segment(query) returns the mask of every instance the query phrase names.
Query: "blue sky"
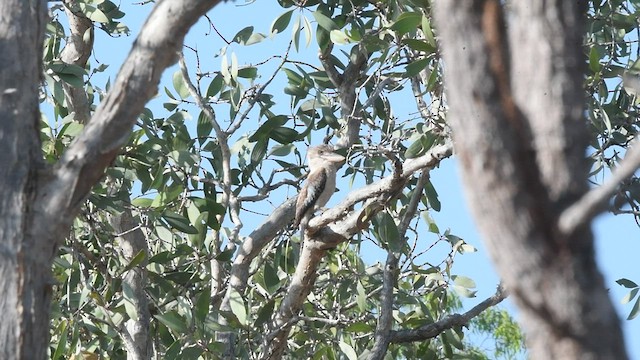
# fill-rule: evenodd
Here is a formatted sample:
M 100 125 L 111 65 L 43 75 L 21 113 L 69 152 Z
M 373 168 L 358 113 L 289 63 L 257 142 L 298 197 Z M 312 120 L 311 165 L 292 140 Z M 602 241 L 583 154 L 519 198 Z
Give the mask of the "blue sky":
M 442 231 L 448 228 L 477 248 L 478 252 L 457 257 L 454 268 L 456 273 L 470 275 L 478 285 L 477 298 L 463 300 L 464 308 L 470 308 L 483 299 L 493 294 L 498 279 L 467 209 L 455 160 L 447 159 L 430 175 L 442 203 L 441 213 L 430 213 Z M 607 214 L 597 218 L 594 224 L 599 265 L 602 270 L 613 301 L 622 319 L 626 318 L 632 304 L 621 305 L 620 300 L 628 291 L 616 284 L 614 280 L 625 277 L 640 283 L 640 267 L 634 265 L 640 254 L 640 230 L 631 216 L 615 216 Z M 268 33 L 272 21 L 284 11 L 272 1 L 259 1 L 245 7 L 239 2 L 227 2 L 219 4 L 210 14 L 210 18 L 222 35 L 229 39 L 245 26 L 254 25 L 257 31 Z M 133 0 L 123 0 L 121 5 L 126 14 L 124 21 L 132 30 L 132 37 L 110 38 L 97 29 L 96 52 L 91 61 L 97 60 L 110 66 L 106 73 L 114 77 L 143 21 L 151 9 L 151 5 L 132 5 Z M 223 44 L 215 34 L 204 36 L 211 32 L 207 23 L 201 22 L 190 33 L 185 43 L 190 46 L 198 46 L 202 63 L 208 63 L 207 67 L 219 69 L 220 57 L 214 56 Z M 265 40 L 266 45 L 245 47 L 235 44 L 228 49 L 237 53 L 240 64 L 254 63 L 270 56 L 273 52 L 284 48 L 287 41 L 289 28 L 281 35 L 272 40 Z M 626 336 L 626 342 L 632 359 L 640 359 L 640 318 L 632 321 L 622 320 Z M 156 99 L 149 106 L 157 116 L 164 116 L 160 101 Z M 317 65 L 315 41 L 308 50 L 308 61 Z M 171 77 L 176 68 L 165 71 L 163 83 L 171 89 Z M 507 299 L 505 307 L 517 316 L 517 312 Z M 247 221 L 244 229 L 251 229 L 251 222 Z M 410 102 L 408 112 L 413 112 L 415 108 Z M 288 102 L 288 96 L 284 95 L 280 101 Z M 337 194 L 332 201 L 341 196 Z M 384 256 L 379 260 L 384 263 Z

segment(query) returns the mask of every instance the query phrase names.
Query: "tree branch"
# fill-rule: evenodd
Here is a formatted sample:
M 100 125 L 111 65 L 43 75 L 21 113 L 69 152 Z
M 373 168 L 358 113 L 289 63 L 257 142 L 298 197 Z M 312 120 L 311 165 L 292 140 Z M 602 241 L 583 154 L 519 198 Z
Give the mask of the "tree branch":
M 44 213 L 59 217 L 61 212 L 70 216 L 75 213 L 93 185 L 102 177 L 104 170 L 113 161 L 121 146 L 128 140 L 132 127 L 147 101 L 156 93 L 161 74 L 170 65 L 176 62 L 177 56 L 187 30 L 207 11 L 217 4 L 219 0 L 200 1 L 196 2 L 186 0 L 158 1 L 144 25 L 117 77 L 111 90 L 98 107 L 91 120 L 80 135 L 76 138 L 55 166 L 51 178 L 44 184 L 40 193 Z
M 566 236 L 570 236 L 580 227 L 589 223 L 596 215 L 605 210 L 608 201 L 618 188 L 621 182 L 633 175 L 636 170 L 640 167 L 640 140 L 635 139 L 629 148 L 624 158 L 616 168 L 612 172 L 611 176 L 600 186 L 592 189 L 581 197 L 581 198 L 561 213 L 558 222 L 558 227 L 561 233 Z
M 582 91 L 586 66 L 582 45 L 584 33 L 586 2 L 569 2 L 558 0 L 534 3 L 515 2 L 509 5 L 511 21 L 506 25 L 503 1 L 495 0 L 477 0 L 467 1 L 441 0 L 436 3 L 434 15 L 440 36 L 448 92 L 449 122 L 452 128 L 466 192 L 472 212 L 502 279 L 522 312 L 522 322 L 528 335 L 527 342 L 532 357 L 573 359 L 592 358 L 627 359 L 620 324 L 596 263 L 592 232 L 588 226 L 581 226 L 569 237 L 558 230 L 558 215 L 587 192 L 588 165 L 584 156 L 587 142 Z
M 434 323 L 422 326 L 416 329 L 392 331 L 390 343 L 405 343 L 409 342 L 422 341 L 436 337 L 445 330 L 458 326 L 466 326 L 472 319 L 476 317 L 485 310 L 502 302 L 508 295 L 500 285 L 499 285 L 495 294 L 480 303 L 468 311 L 462 314 L 452 314 Z
M 398 266 L 401 254 L 392 251 L 388 248 L 386 262 L 383 274 L 383 286 L 381 296 L 380 313 L 374 336 L 374 345 L 369 356 L 370 360 L 382 359 L 384 358 L 391 340 L 391 330 L 393 323 L 393 290 L 398 278 Z M 398 227 L 399 237 L 406 241 L 406 233 L 410 223 L 414 216 L 421 198 L 423 197 L 423 190 L 429 178 L 429 171 L 425 170 L 418 179 L 411 198 L 404 215 Z
M 398 180 L 392 174 L 378 181 L 357 190 L 352 191 L 337 205 L 312 219 L 309 224 L 309 229 L 320 229 L 337 220 L 342 218 L 344 214 L 348 213 L 355 204 L 383 193 L 391 191 L 393 182 Z M 400 178 L 407 179 L 415 173 L 424 169 L 431 168 L 439 163 L 444 158 L 451 156 L 453 149 L 453 145 L 450 140 L 446 140 L 443 144 L 435 146 L 425 154 L 415 159 L 406 160 L 403 165 Z
M 84 68 L 93 49 L 94 36 L 93 23 L 78 9 L 78 0 L 64 0 L 64 10 L 69 20 L 69 25 L 70 33 L 66 40 L 65 46 L 60 53 L 60 59 L 64 62 L 70 64 L 74 64 Z M 71 112 L 74 112 L 74 119 L 80 123 L 85 124 L 89 121 L 91 104 L 89 104 L 88 98 L 84 88 L 76 88 L 65 82 L 62 82 L 63 89 Z M 89 31 L 89 38 L 85 40 L 85 34 Z

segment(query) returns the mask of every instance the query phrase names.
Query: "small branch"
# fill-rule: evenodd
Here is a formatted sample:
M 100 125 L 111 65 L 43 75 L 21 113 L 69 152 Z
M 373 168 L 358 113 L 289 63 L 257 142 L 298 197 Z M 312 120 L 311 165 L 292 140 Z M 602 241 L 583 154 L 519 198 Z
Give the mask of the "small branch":
M 360 111 L 364 111 L 371 106 L 372 106 L 375 101 L 380 95 L 382 91 L 386 85 L 391 83 L 393 79 L 390 77 L 386 77 L 386 78 L 378 83 L 373 92 L 362 106 Z
M 199 90 L 195 86 L 191 80 L 182 51 L 179 56 L 179 64 L 181 72 L 186 84 L 190 94 L 194 97 L 196 104 L 205 114 L 209 119 L 215 132 L 217 137 L 226 139 L 227 135 L 222 129 L 216 119 L 215 113 L 212 108 L 212 107 L 207 104 L 202 97 Z
M 248 116 L 250 112 L 254 107 L 260 97 L 264 91 L 271 83 L 280 72 L 281 68 L 287 63 L 290 50 L 292 46 L 292 42 L 290 41 L 281 62 L 274 71 L 270 78 L 252 95 L 248 102 L 248 106 L 238 119 L 234 120 L 232 124 L 228 127 L 227 133 L 231 134 L 235 132 L 240 127 L 242 123 Z
M 343 79 L 341 75 L 337 72 L 336 68 L 333 63 L 329 60 L 331 55 L 331 52 L 333 48 L 333 43 L 330 42 L 327 46 L 321 53 L 319 56 L 319 59 L 329 79 L 334 86 L 338 89 L 342 84 Z
M 562 212 L 559 218 L 558 224 L 558 228 L 563 235 L 570 236 L 580 227 L 587 223 L 597 215 L 606 209 L 607 202 L 610 198 L 617 190 L 621 182 L 633 175 L 636 170 L 640 167 L 640 140 L 636 139 L 632 143 L 620 165 L 613 170 L 610 178 L 604 184 L 597 188 L 593 188 L 572 205 Z
M 435 337 L 444 331 L 457 326 L 466 326 L 472 319 L 476 317 L 485 310 L 502 302 L 508 296 L 500 284 L 495 294 L 480 303 L 468 311 L 463 314 L 454 314 L 446 316 L 441 320 L 434 323 L 422 326 L 416 329 L 392 331 L 390 342 L 394 344 L 428 340 Z
M 69 36 L 67 37 L 65 46 L 60 54 L 60 58 L 64 63 L 77 65 L 83 68 L 85 67 L 93 48 L 94 36 L 93 23 L 80 10 L 78 4 L 78 0 L 64 0 L 64 10 L 69 22 Z M 77 88 L 62 81 L 62 86 L 68 103 L 69 111 L 74 113 L 74 119 L 82 124 L 86 124 L 90 118 L 90 106 L 87 95 L 83 87 Z M 85 33 L 89 32 L 88 38 L 85 42 Z
M 394 286 L 398 278 L 398 265 L 401 255 L 388 249 L 387 254 L 387 258 L 383 274 L 383 287 L 381 297 L 380 314 L 375 333 L 375 342 L 368 359 L 373 360 L 382 359 L 385 357 L 391 337 L 391 330 L 393 323 L 393 296 Z M 417 210 L 418 205 L 423 195 L 423 190 L 429 178 L 429 173 L 426 169 L 419 178 L 405 213 L 398 227 L 399 233 L 399 237 L 404 240 L 406 239 L 406 231 Z

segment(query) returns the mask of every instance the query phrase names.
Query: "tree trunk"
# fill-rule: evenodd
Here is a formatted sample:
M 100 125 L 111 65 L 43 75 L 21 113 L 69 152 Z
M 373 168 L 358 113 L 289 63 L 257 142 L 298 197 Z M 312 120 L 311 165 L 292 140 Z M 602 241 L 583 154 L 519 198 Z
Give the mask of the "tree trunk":
M 34 206 L 39 175 L 42 168 L 39 134 L 38 88 L 41 71 L 41 55 L 46 13 L 46 2 L 39 0 L 9 0 L 0 2 L 0 63 L 2 67 L 0 74 L 0 175 L 0 267 L 0 313 L 3 317 L 0 326 L 0 359 L 42 359 L 46 358 L 47 342 L 49 331 L 48 317 L 51 295 L 50 258 L 54 247 L 49 238 L 37 237 L 36 210 Z
M 441 37 L 450 110 L 449 117 L 454 134 L 455 149 L 459 157 L 467 195 L 473 213 L 504 283 L 521 310 L 531 356 L 535 359 L 627 359 L 619 322 L 595 262 L 592 232 L 587 222 L 568 234 L 558 229 L 558 216 L 587 192 L 588 166 L 584 156 L 587 142 L 586 124 L 583 114 L 584 101 L 582 85 L 585 61 L 582 50 L 586 2 L 557 0 L 532 2 L 513 2 L 510 27 L 505 26 L 501 2 L 497 0 L 453 1 L 445 0 L 436 2 L 436 20 Z

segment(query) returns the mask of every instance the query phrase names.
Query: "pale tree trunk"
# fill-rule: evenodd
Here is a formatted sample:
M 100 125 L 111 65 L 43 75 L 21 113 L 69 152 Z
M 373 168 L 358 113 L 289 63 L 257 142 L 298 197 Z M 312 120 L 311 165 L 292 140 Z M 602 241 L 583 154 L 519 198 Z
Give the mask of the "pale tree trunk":
M 38 88 L 41 71 L 41 51 L 46 12 L 46 2 L 38 0 L 10 0 L 0 2 L 0 63 L 2 67 L 0 74 L 0 181 L 2 188 L 0 195 L 0 311 L 2 318 L 0 326 L 0 359 L 26 358 L 33 359 L 45 359 L 47 345 L 40 340 L 48 337 L 48 316 L 51 295 L 50 258 L 53 247 L 47 238 L 33 237 L 31 232 L 36 225 L 33 204 L 38 184 L 38 174 L 42 165 L 39 136 Z
M 589 168 L 584 156 L 587 143 L 586 122 L 583 111 L 585 101 L 582 86 L 585 64 L 582 47 L 586 1 L 512 1 L 509 27 L 505 26 L 501 2 L 496 0 L 453 1 L 436 1 L 436 17 L 445 64 L 445 78 L 450 108 L 449 117 L 454 133 L 454 145 L 458 156 L 471 209 L 505 285 L 520 309 L 531 357 L 535 359 L 627 359 L 619 322 L 595 262 L 590 217 L 572 229 L 559 226 L 559 220 L 565 211 L 588 192 L 587 180 Z
M 185 35 L 189 28 L 219 1 L 159 0 L 147 20 L 113 86 L 82 132 L 73 142 L 55 165 L 48 167 L 43 163 L 40 139 L 40 119 L 38 105 L 43 38 L 46 21 L 47 2 L 43 0 L 0 0 L 0 169 L 0 315 L 0 359 L 46 359 L 49 335 L 49 313 L 52 286 L 51 265 L 59 242 L 64 238 L 75 215 L 92 187 L 102 176 L 105 168 L 111 163 L 130 133 L 132 127 L 145 104 L 155 93 L 163 70 L 175 62 Z
M 149 331 L 151 316 L 149 308 L 149 302 L 145 290 L 147 283 L 147 274 L 146 269 L 149 253 L 147 240 L 141 228 L 141 220 L 132 216 L 130 209 L 126 209 L 120 214 L 110 217 L 110 222 L 113 228 L 119 235 L 116 239 L 119 247 L 126 261 L 131 262 L 138 254 L 143 253 L 145 258 L 142 262 L 122 274 L 122 286 L 128 288 L 124 291 L 127 301 L 132 302 L 137 318 L 130 318 L 125 322 L 126 328 L 121 330 L 127 354 L 127 360 L 140 360 L 151 359 L 152 353 L 152 344 Z

